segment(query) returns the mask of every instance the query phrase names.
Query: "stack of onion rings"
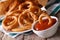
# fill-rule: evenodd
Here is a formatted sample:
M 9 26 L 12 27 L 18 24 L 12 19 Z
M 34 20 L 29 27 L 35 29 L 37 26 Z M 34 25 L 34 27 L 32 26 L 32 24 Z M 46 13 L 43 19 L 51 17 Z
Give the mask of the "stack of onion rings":
M 5 30 L 10 31 L 8 30 L 15 32 L 19 32 L 31 29 L 32 24 L 36 21 L 39 20 L 40 23 L 42 23 L 42 17 L 44 16 L 48 17 L 49 21 L 49 25 L 51 21 L 51 18 L 46 14 L 44 13 L 46 12 L 42 12 L 38 5 L 38 1 L 34 0 L 35 1 L 31 0 L 27 0 L 23 1 L 21 0 L 21 1 L 20 5 L 19 2 L 16 0 L 14 0 L 14 2 L 10 4 L 9 8 L 8 6 L 9 9 L 6 14 L 6 16 L 4 20 L 2 21 L 2 25 Z M 35 4 L 36 4 L 36 5 L 35 6 Z M 41 16 L 40 17 L 40 15 L 41 15 Z

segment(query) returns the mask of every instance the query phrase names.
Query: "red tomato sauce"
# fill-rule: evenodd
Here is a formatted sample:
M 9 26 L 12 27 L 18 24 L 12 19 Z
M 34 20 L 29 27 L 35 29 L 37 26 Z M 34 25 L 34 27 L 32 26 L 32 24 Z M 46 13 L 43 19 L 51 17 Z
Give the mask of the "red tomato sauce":
M 41 24 L 38 22 L 36 23 L 34 29 L 38 31 L 40 30 L 44 30 L 50 27 L 56 23 L 56 19 L 52 19 L 52 24 L 50 25 L 48 25 L 49 20 L 48 19 L 44 19 L 42 24 Z

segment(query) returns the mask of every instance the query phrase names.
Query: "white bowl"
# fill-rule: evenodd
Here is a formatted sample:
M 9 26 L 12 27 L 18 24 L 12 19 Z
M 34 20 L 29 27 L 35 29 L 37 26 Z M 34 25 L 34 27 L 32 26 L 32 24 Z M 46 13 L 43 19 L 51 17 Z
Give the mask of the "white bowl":
M 32 25 L 32 29 L 34 33 L 40 37 L 45 38 L 47 38 L 53 36 L 56 32 L 58 27 L 59 21 L 58 23 L 58 18 L 53 16 L 50 17 L 56 19 L 56 23 L 49 28 L 44 30 L 38 31 L 34 30 L 34 28 L 35 24 L 39 21 L 34 22 Z

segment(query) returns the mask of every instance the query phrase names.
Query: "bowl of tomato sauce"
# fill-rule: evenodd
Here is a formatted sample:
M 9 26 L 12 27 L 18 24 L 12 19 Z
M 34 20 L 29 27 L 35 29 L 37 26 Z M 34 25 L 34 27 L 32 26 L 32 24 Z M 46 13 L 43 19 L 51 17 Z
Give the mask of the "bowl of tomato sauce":
M 52 19 L 52 24 L 51 25 L 47 25 L 49 21 L 46 17 L 45 19 L 44 17 L 43 24 L 40 24 L 39 21 L 34 22 L 32 25 L 32 29 L 34 33 L 40 37 L 45 38 L 47 38 L 53 36 L 56 32 L 58 28 L 59 22 L 58 23 L 58 18 L 54 16 L 50 16 Z

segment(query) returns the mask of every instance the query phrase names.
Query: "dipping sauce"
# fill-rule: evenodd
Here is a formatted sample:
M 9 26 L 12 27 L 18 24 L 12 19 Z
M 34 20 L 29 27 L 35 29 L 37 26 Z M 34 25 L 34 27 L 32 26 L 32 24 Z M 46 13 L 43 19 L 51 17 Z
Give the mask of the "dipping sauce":
M 44 19 L 42 24 L 41 24 L 38 22 L 36 23 L 34 29 L 38 31 L 40 30 L 44 30 L 50 27 L 56 23 L 56 19 L 52 19 L 52 22 L 49 26 L 48 24 L 49 20 L 48 19 Z

